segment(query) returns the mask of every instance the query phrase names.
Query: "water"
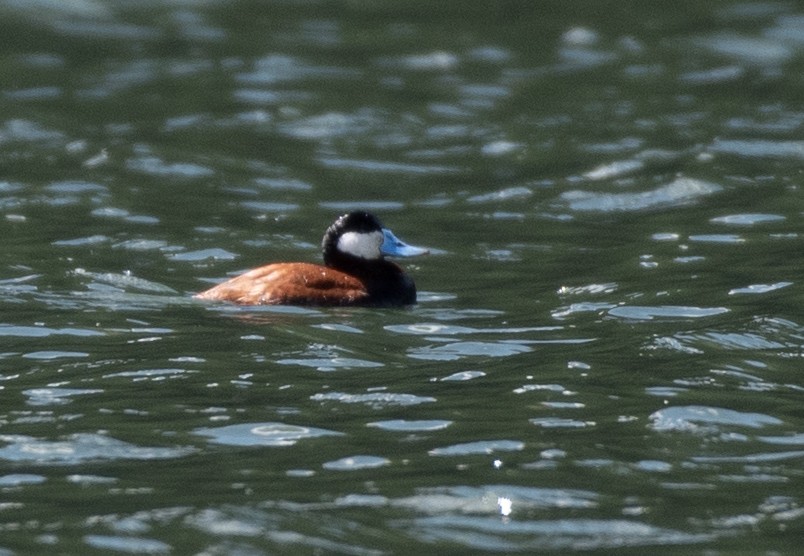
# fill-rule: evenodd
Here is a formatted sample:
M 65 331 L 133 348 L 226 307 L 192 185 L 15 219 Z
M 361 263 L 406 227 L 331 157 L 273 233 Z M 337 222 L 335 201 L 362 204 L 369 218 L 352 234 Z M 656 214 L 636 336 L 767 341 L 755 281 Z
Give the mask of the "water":
M 799 549 L 804 516 L 801 355 L 802 125 L 800 98 L 804 15 L 794 3 L 675 2 L 672 6 L 575 3 L 331 4 L 316 2 L 1 2 L 0 228 L 4 236 L 0 267 L 0 554 L 223 554 L 563 552 L 792 553 Z M 431 248 L 431 256 L 404 262 L 420 289 L 420 304 L 410 309 L 241 308 L 196 302 L 190 294 L 243 269 L 278 260 L 318 261 L 320 237 L 334 216 L 356 207 L 370 208 L 404 240 Z

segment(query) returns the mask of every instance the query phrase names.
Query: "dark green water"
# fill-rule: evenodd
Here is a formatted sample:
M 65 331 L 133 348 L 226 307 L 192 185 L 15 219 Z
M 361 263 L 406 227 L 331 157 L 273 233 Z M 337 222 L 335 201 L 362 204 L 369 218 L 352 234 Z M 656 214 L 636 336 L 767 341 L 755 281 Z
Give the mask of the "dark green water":
M 716 554 L 729 553 L 784 554 L 799 551 L 804 533 L 802 313 L 804 13 L 792 2 L 452 2 L 51 2 L 0 1 L 0 455 L 0 554 L 354 554 L 590 552 Z M 404 240 L 433 249 L 429 257 L 404 262 L 420 289 L 419 305 L 405 310 L 245 308 L 195 302 L 190 294 L 243 269 L 281 260 L 317 261 L 321 234 L 336 215 L 358 207 L 371 209 Z

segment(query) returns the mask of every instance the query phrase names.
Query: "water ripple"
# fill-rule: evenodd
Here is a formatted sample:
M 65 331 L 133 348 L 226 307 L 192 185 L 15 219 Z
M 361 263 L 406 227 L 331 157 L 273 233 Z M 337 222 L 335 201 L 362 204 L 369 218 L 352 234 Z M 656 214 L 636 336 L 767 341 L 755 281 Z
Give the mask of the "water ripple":
M 768 453 L 759 453 L 736 456 L 699 456 L 691 458 L 693 462 L 702 463 L 727 463 L 750 464 L 759 464 L 773 462 L 804 459 L 804 450 Z
M 783 216 L 774 214 L 743 213 L 741 214 L 735 214 L 711 218 L 710 222 L 718 224 L 742 226 L 751 226 L 759 224 L 781 222 L 787 219 Z
M 74 272 L 75 275 L 84 278 L 89 278 L 95 283 L 108 285 L 125 290 L 133 289 L 147 292 L 158 293 L 177 294 L 176 290 L 165 285 L 155 282 L 136 277 L 129 272 L 123 273 L 99 273 L 87 271 L 81 268 L 77 268 Z
M 574 211 L 627 212 L 651 209 L 663 209 L 691 203 L 701 198 L 712 195 L 722 190 L 722 186 L 694 178 L 679 178 L 672 182 L 650 191 L 627 193 L 600 193 L 581 190 L 568 191 L 560 195 L 560 201 Z
M 89 546 L 104 551 L 133 554 L 168 554 L 173 551 L 171 545 L 155 539 L 135 536 L 99 535 L 92 534 L 84 536 L 83 540 Z
M 476 370 L 469 371 L 460 371 L 441 378 L 438 380 L 445 382 L 462 382 L 472 380 L 478 378 L 485 377 L 486 373 L 482 371 Z
M 728 293 L 729 295 L 750 294 L 761 294 L 774 291 L 793 285 L 793 282 L 778 282 L 771 284 L 754 284 L 744 287 L 731 289 Z
M 796 160 L 800 160 L 804 159 L 804 141 L 783 141 L 763 140 L 757 139 L 751 140 L 747 139 L 743 140 L 730 140 L 718 139 L 710 146 L 710 150 L 717 153 L 728 154 L 751 158 L 789 159 Z
M 713 307 L 709 308 L 684 306 L 631 306 L 625 305 L 613 308 L 608 311 L 609 315 L 625 319 L 640 320 L 652 320 L 657 318 L 666 319 L 695 319 L 715 316 L 729 312 L 729 309 L 724 307 Z
M 753 428 L 761 428 L 766 426 L 783 424 L 781 420 L 775 417 L 759 413 L 743 412 L 723 408 L 704 406 L 676 406 L 659 410 L 649 416 L 652 422 L 651 427 L 657 431 L 702 432 L 716 430 L 715 426 L 733 426 Z
M 318 66 L 307 62 L 299 57 L 280 54 L 270 54 L 255 61 L 252 71 L 239 73 L 236 78 L 239 82 L 250 85 L 272 85 L 312 78 L 341 79 L 357 79 L 361 78 L 361 72 L 357 70 L 343 67 L 329 66 Z
M 385 466 L 390 465 L 391 461 L 386 458 L 374 456 L 362 455 L 357 455 L 343 458 L 336 460 L 323 463 L 322 467 L 329 470 L 342 471 L 354 471 L 366 469 L 372 469 Z
M 458 335 L 484 333 L 495 334 L 518 334 L 528 332 L 540 332 L 562 330 L 562 326 L 522 327 L 484 328 L 477 328 L 464 326 L 435 323 L 410 323 L 412 324 L 394 325 L 386 325 L 384 329 L 397 333 L 417 335 Z
M 743 64 L 759 67 L 784 63 L 795 53 L 791 47 L 774 38 L 755 37 L 747 35 L 724 31 L 704 37 L 693 39 L 693 43 L 717 54 L 731 58 Z
M 311 400 L 321 402 L 334 401 L 347 404 L 365 404 L 370 406 L 375 409 L 380 409 L 385 407 L 418 405 L 424 403 L 429 403 L 437 401 L 436 398 L 406 394 L 386 392 L 375 392 L 363 394 L 350 394 L 343 392 L 328 392 L 326 393 L 319 393 L 310 397 Z
M 541 428 L 548 429 L 579 429 L 592 427 L 597 424 L 593 421 L 583 421 L 574 419 L 553 417 L 545 417 L 543 418 L 537 418 L 529 419 L 530 423 Z
M 63 388 L 57 387 L 48 387 L 44 388 L 29 389 L 22 392 L 28 397 L 27 404 L 33 406 L 63 405 L 73 402 L 72 397 L 93 394 L 101 394 L 105 390 L 97 389 Z
M 202 165 L 190 162 L 166 162 L 158 157 L 151 155 L 134 157 L 129 159 L 126 164 L 127 168 L 132 171 L 158 177 L 165 177 L 191 179 L 198 179 L 215 175 L 212 169 Z
M 195 452 L 193 448 L 176 446 L 168 448 L 156 447 L 141 447 L 98 434 L 81 433 L 70 435 L 63 440 L 55 441 L 44 440 L 22 435 L 0 435 L 0 441 L 7 444 L 0 449 L 0 459 L 16 462 L 43 464 L 75 465 L 93 461 L 110 460 L 146 460 L 179 458 Z
M 503 452 L 520 451 L 525 448 L 525 444 L 521 441 L 509 440 L 488 440 L 457 444 L 433 449 L 428 452 L 430 456 L 460 456 L 484 454 L 488 455 L 497 452 Z
M 312 427 L 300 426 L 283 423 L 247 423 L 213 428 L 201 428 L 194 430 L 195 434 L 210 437 L 210 441 L 219 444 L 234 446 L 260 446 L 281 447 L 292 446 L 301 440 L 329 436 L 339 436 L 343 434 L 335 431 Z
M 0 488 L 15 487 L 26 485 L 39 484 L 44 483 L 47 479 L 46 477 L 39 475 L 23 473 L 19 473 L 15 474 L 0 476 Z
M 410 526 L 415 536 L 433 543 L 453 543 L 471 550 L 503 552 L 558 550 L 567 551 L 612 549 L 630 547 L 665 546 L 699 543 L 714 538 L 712 534 L 696 534 L 657 527 L 636 521 L 580 519 L 511 521 L 488 518 L 444 515 L 411 519 Z
M 293 365 L 313 368 L 318 371 L 330 372 L 341 369 L 372 368 L 384 367 L 382 363 L 354 358 L 342 357 L 325 357 L 323 358 L 285 358 L 276 360 L 275 363 L 283 365 Z
M 435 361 L 452 361 L 467 357 L 476 357 L 480 356 L 491 357 L 504 357 L 531 352 L 532 348 L 522 344 L 503 342 L 456 342 L 435 346 L 426 346 L 408 349 L 408 356 L 414 359 L 419 359 Z
M 745 239 L 739 235 L 735 234 L 694 234 L 689 236 L 688 240 L 692 242 L 707 243 L 738 244 L 745 242 Z
M 396 432 L 429 432 L 442 430 L 450 426 L 454 422 L 447 420 L 413 420 L 397 419 L 395 420 L 380 421 L 367 423 L 366 426 L 378 428 L 384 430 Z
M 44 326 L 22 326 L 7 324 L 0 324 L 0 336 L 39 338 L 62 335 L 66 336 L 81 337 L 102 336 L 106 333 L 96 330 L 66 327 L 67 328 L 52 328 Z
M 430 514 L 447 514 L 453 512 L 464 514 L 476 514 L 499 515 L 500 511 L 500 500 L 507 500 L 511 510 L 525 512 L 537 509 L 565 508 L 582 509 L 590 509 L 598 506 L 600 497 L 595 493 L 587 490 L 558 488 L 543 488 L 502 484 L 477 486 L 460 486 L 420 488 L 411 496 L 387 500 L 392 506 L 410 508 Z
M 395 162 L 377 160 L 336 158 L 325 158 L 323 157 L 318 160 L 321 165 L 326 168 L 344 170 L 355 170 L 367 172 L 412 175 L 444 175 L 457 174 L 462 171 L 461 167 L 442 165 L 431 165 Z

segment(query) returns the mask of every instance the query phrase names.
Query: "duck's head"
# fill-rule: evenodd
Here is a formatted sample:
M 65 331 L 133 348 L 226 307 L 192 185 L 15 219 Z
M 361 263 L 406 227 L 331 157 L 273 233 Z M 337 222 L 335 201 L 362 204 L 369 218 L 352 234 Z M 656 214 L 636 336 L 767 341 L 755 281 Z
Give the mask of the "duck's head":
M 367 211 L 353 211 L 340 217 L 327 229 L 322 242 L 322 247 L 325 264 L 329 264 L 342 256 L 369 261 L 379 260 L 386 256 L 407 257 L 420 255 L 428 253 L 427 249 L 409 245 L 400 240 L 388 229 L 384 228 L 377 217 Z

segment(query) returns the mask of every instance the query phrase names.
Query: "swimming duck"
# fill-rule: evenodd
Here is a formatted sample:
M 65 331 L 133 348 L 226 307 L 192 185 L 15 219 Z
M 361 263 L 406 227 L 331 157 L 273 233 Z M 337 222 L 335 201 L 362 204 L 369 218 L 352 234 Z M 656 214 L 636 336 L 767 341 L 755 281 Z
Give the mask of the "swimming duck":
M 322 241 L 324 266 L 305 262 L 275 263 L 253 269 L 195 295 L 199 299 L 226 301 L 244 305 L 270 305 L 365 306 L 404 306 L 416 303 L 416 290 L 414 282 L 399 265 L 385 259 L 384 256 L 410 257 L 428 253 L 427 249 L 411 246 L 398 239 L 390 230 L 384 227 L 376 216 L 366 211 L 354 211 L 340 217 L 327 229 Z

